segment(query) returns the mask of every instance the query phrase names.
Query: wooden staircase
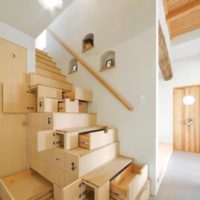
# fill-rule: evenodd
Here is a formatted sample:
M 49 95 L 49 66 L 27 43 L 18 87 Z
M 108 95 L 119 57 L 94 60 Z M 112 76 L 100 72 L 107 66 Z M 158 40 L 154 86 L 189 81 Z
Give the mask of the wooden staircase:
M 150 193 L 150 183 L 148 179 L 148 165 L 139 165 L 133 163 L 133 159 L 120 155 L 119 143 L 117 129 L 97 124 L 97 113 L 88 113 L 88 106 L 92 101 L 92 92 L 88 90 L 77 87 L 67 82 L 67 77 L 61 73 L 60 69 L 56 65 L 48 54 L 40 50 L 36 50 L 36 72 L 28 75 L 30 89 L 35 95 L 37 99 L 37 112 L 28 114 L 28 164 L 30 168 L 50 182 L 53 187 L 53 196 L 55 200 L 148 200 Z M 42 198 L 34 198 L 18 199 L 14 197 L 17 200 L 41 200 L 39 199 L 48 200 L 49 196 Z M 6 194 L 11 191 L 4 185 L 0 185 L 0 189 Z M 3 200 L 14 200 L 4 195 Z M 21 188 L 22 192 L 27 187 Z

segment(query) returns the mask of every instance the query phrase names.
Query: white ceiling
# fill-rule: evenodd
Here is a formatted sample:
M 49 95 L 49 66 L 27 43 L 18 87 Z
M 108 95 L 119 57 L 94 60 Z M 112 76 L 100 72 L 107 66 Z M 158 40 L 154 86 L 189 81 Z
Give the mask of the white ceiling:
M 44 9 L 37 0 L 0 0 L 0 20 L 19 30 L 20 30 L 34 38 L 35 38 L 54 20 L 70 3 L 74 0 L 63 0 L 63 6 L 62 8 L 58 10 L 58 9 L 53 12 Z

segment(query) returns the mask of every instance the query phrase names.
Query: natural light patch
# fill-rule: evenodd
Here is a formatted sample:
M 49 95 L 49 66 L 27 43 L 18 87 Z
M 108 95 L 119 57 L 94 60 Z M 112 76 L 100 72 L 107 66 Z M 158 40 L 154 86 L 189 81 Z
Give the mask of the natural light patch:
M 46 30 L 44 31 L 37 37 L 35 42 L 35 46 L 37 49 L 44 50 L 46 47 Z
M 184 95 L 183 100 L 184 105 L 191 105 L 195 103 L 195 97 L 193 96 L 185 96 Z
M 44 8 L 49 10 L 52 11 L 57 8 L 61 8 L 63 5 L 63 0 L 38 0 L 40 3 Z

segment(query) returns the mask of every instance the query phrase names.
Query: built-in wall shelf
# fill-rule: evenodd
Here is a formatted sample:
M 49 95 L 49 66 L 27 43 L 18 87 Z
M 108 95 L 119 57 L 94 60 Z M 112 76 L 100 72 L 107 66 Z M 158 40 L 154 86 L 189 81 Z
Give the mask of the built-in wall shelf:
M 112 69 L 116 67 L 115 52 L 111 50 L 106 52 L 101 56 L 100 63 L 100 72 L 107 70 Z
M 94 34 L 92 33 L 88 33 L 90 34 L 87 34 L 84 38 L 82 42 L 82 53 L 89 50 L 90 48 L 91 50 L 94 46 Z
M 69 62 L 69 69 L 68 74 L 70 74 L 74 73 L 78 71 L 78 60 L 74 58 Z

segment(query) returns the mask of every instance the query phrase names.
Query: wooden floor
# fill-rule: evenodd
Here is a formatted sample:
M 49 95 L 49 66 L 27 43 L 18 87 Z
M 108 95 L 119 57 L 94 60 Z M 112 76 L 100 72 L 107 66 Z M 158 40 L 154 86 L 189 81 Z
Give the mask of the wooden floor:
M 159 143 L 158 148 L 158 163 L 157 180 L 158 184 L 161 180 L 165 172 L 170 158 L 173 151 L 173 147 L 172 144 L 163 143 Z

